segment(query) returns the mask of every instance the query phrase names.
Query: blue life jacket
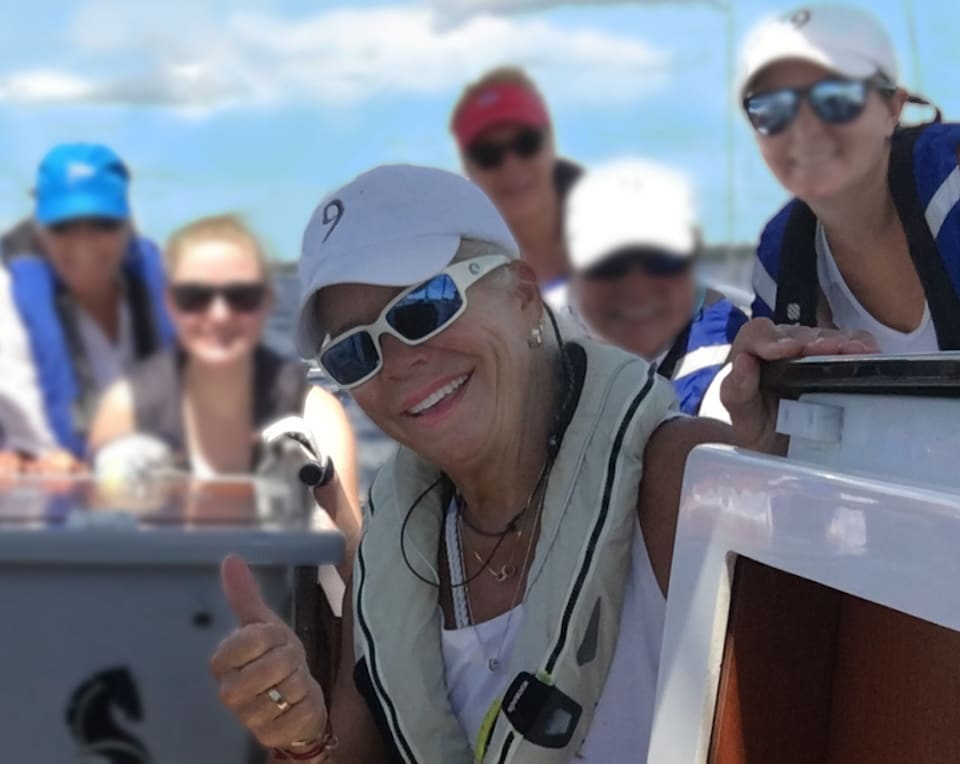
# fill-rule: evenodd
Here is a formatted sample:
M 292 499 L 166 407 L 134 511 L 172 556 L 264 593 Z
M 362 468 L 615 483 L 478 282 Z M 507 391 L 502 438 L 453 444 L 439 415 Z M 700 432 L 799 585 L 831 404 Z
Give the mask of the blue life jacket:
M 957 165 L 960 145 L 960 124 L 934 123 L 898 130 L 893 139 L 888 179 L 895 205 L 905 232 L 911 257 L 923 287 L 941 350 L 960 350 L 960 170 Z M 817 218 L 807 205 L 796 199 L 789 203 L 768 223 L 761 236 L 754 269 L 753 283 L 755 295 L 752 311 L 754 317 L 768 317 L 779 323 L 815 326 L 819 287 L 816 266 L 815 238 Z
M 731 345 L 739 330 L 748 320 L 744 312 L 725 297 L 700 307 L 689 325 L 678 337 L 658 367 L 658 373 L 672 381 L 682 412 L 692 415 L 697 414 L 709 386 L 727 360 Z
M 49 424 L 54 435 L 62 447 L 79 457 L 84 456 L 87 430 L 98 398 L 98 392 L 76 321 L 76 306 L 47 259 L 39 255 L 18 255 L 8 261 L 13 297 L 28 336 Z M 136 357 L 143 358 L 173 342 L 174 332 L 164 306 L 165 277 L 160 253 L 152 242 L 142 238 L 134 238 L 122 264 L 125 292 L 131 313 Z

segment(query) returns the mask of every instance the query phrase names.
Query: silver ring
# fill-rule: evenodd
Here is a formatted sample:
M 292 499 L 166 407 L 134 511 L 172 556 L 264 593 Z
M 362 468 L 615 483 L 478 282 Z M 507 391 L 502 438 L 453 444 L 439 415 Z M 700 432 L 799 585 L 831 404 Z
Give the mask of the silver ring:
M 275 686 L 267 691 L 267 697 L 274 703 L 281 713 L 285 713 L 291 706 Z

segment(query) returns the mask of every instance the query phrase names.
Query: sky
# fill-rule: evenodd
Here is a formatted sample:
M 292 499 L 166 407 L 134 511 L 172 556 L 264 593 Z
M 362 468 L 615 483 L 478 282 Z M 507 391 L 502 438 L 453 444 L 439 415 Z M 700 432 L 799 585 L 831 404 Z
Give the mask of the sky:
M 0 28 L 0 224 L 8 224 L 31 212 L 30 190 L 38 160 L 57 141 L 84 140 L 106 142 L 123 156 L 133 171 L 132 197 L 140 230 L 161 242 L 178 226 L 204 214 L 231 212 L 246 216 L 278 260 L 297 258 L 303 228 L 314 206 L 325 193 L 372 166 L 387 162 L 411 162 L 460 169 L 448 128 L 450 110 L 463 85 L 494 65 L 523 65 L 540 84 L 553 114 L 559 152 L 587 166 L 631 155 L 677 166 L 693 180 L 708 243 L 752 242 L 785 195 L 766 170 L 733 98 L 732 75 L 738 43 L 758 19 L 796 4 L 771 0 L 594 0 L 349 0 L 35 0 L 20 4 Z M 956 34 L 960 13 L 956 0 L 848 0 L 873 11 L 891 31 L 900 54 L 903 84 L 937 101 L 948 118 L 960 119 Z

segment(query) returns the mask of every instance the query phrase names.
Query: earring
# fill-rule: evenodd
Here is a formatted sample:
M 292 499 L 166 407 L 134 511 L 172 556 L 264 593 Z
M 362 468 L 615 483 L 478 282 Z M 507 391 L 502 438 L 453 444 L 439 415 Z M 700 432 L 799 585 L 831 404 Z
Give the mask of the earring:
M 537 326 L 531 329 L 528 341 L 528 345 L 531 349 L 539 347 L 543 344 L 543 322 L 542 319 Z

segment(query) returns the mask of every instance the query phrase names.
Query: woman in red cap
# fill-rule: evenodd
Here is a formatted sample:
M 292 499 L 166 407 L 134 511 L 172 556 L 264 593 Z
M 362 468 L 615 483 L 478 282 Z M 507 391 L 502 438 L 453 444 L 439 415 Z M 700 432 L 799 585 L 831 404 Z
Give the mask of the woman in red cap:
M 563 237 L 562 214 L 564 196 L 582 171 L 574 163 L 557 157 L 550 117 L 541 94 L 531 79 L 520 68 L 502 67 L 489 72 L 465 88 L 453 111 L 451 128 L 457 142 L 465 173 L 485 191 L 503 216 L 517 241 L 524 258 L 534 269 L 549 302 L 555 289 L 562 293 L 569 271 L 569 261 Z

